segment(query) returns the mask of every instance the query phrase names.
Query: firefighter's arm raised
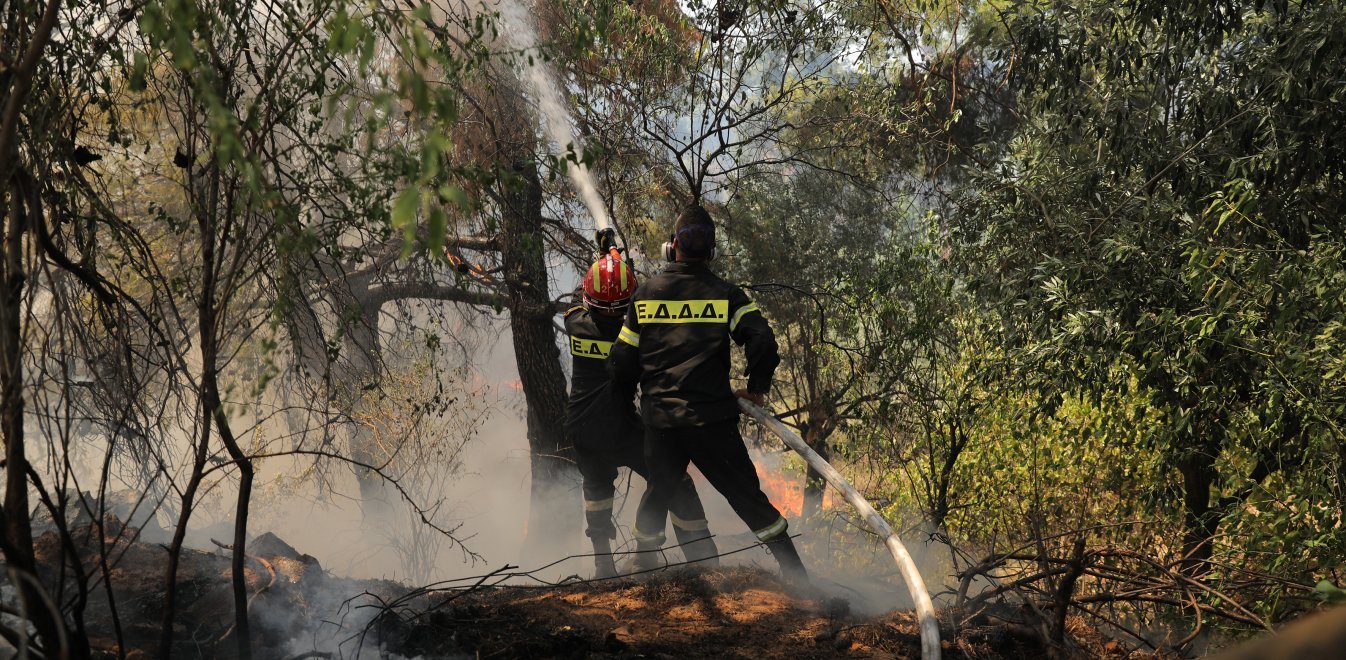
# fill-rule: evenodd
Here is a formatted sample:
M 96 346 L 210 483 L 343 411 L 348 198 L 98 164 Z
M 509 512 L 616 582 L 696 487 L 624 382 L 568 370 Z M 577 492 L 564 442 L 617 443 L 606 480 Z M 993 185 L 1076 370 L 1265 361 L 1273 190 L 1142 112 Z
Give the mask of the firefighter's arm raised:
M 587 311 L 582 302 L 582 289 L 577 288 L 572 294 L 573 299 L 572 304 L 567 307 L 563 313 L 563 317 L 565 328 L 568 334 L 572 332 L 572 317 L 578 318 L 576 315 L 577 312 Z
M 641 367 L 639 347 L 640 337 L 640 326 L 637 318 L 634 303 L 628 310 L 626 318 L 617 338 L 613 345 L 605 365 L 614 384 L 614 395 L 620 401 L 633 402 L 641 374 Z
M 777 344 L 772 329 L 756 304 L 749 299 L 743 291 L 735 287 L 730 296 L 730 319 L 729 330 L 731 338 L 744 348 L 747 365 L 745 371 L 748 381 L 746 391 L 751 394 L 764 395 L 769 392 L 774 372 L 780 361 Z

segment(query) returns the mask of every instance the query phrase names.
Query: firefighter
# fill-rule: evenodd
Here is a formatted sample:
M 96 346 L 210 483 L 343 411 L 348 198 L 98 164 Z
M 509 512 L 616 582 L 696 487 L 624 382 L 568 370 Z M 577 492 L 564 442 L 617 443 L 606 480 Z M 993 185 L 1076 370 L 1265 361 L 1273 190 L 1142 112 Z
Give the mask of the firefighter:
M 566 310 L 564 321 L 573 367 L 565 430 L 576 452 L 578 467 L 581 473 L 586 517 L 586 534 L 594 545 L 596 577 L 611 577 L 617 573 L 610 549 L 617 532 L 613 522 L 613 505 L 618 467 L 626 466 L 649 482 L 643 451 L 643 430 L 639 416 L 635 414 L 629 401 L 623 406 L 614 399 L 614 389 L 603 365 L 620 330 L 629 300 L 637 285 L 633 270 L 614 250 L 592 264 L 575 296 L 582 302 Z M 675 532 L 688 561 L 718 564 L 718 551 L 708 529 L 704 511 L 691 478 L 684 472 L 672 485 L 672 498 L 663 505 L 670 510 Z M 648 490 L 638 510 L 647 505 Z M 610 237 L 604 242 L 600 234 L 600 245 L 610 245 Z
M 715 231 L 711 216 L 699 205 L 691 205 L 678 216 L 671 241 L 664 245 L 664 259 L 674 262 L 637 289 L 607 364 L 622 401 L 630 398 L 639 384 L 641 408 L 646 433 L 645 452 L 650 472 L 648 502 L 638 513 L 635 534 L 639 551 L 650 551 L 663 545 L 664 514 L 689 463 L 694 464 L 775 557 L 788 581 L 807 583 L 806 572 L 787 530 L 787 522 L 762 491 L 738 428 L 739 411 L 736 395 L 762 405 L 780 358 L 774 334 L 758 308 L 740 288 L 712 274 L 707 263 L 714 255 Z M 730 340 L 745 348 L 747 387 L 736 392 L 730 385 Z M 656 556 L 654 552 L 641 552 L 636 559 Z

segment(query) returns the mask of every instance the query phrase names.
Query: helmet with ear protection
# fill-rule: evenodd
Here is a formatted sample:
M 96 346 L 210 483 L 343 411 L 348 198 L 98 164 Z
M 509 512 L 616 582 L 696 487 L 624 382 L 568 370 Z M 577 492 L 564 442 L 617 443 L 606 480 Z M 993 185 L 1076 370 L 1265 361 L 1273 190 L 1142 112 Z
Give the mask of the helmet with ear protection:
M 681 228 L 671 236 L 669 241 L 663 243 L 661 249 L 663 257 L 668 262 L 676 261 L 677 252 L 680 247 L 678 236 L 686 232 L 705 233 L 709 235 L 709 246 L 704 256 L 696 255 L 683 247 L 683 251 L 691 256 L 696 256 L 707 261 L 714 259 L 716 255 L 716 248 L 714 242 L 714 231 L 713 226 L 705 225 L 688 225 Z
M 668 262 L 672 262 L 676 261 L 676 237 L 674 236 L 671 240 L 663 243 L 661 249 L 664 260 Z

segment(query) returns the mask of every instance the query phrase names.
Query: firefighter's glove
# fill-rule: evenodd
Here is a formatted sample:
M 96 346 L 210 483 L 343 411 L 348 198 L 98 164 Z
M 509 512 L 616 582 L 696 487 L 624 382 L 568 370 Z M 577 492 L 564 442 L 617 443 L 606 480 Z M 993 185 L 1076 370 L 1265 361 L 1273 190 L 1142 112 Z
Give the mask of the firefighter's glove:
M 616 247 L 616 234 L 613 228 L 598 229 L 595 233 L 595 242 L 598 248 L 600 255 L 606 255 L 611 249 Z
M 739 389 L 735 391 L 735 395 L 754 404 L 759 407 L 765 407 L 765 393 L 761 393 L 751 392 L 746 389 Z

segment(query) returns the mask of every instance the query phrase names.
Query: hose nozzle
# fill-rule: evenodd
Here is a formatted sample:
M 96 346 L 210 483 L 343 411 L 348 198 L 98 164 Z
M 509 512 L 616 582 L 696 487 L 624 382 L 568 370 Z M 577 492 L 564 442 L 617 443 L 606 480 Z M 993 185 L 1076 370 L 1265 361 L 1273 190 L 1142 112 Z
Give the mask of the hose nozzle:
M 611 254 L 615 257 L 619 257 L 619 251 L 617 246 L 615 229 L 609 228 L 598 229 L 595 233 L 595 242 L 598 248 L 599 254 Z

